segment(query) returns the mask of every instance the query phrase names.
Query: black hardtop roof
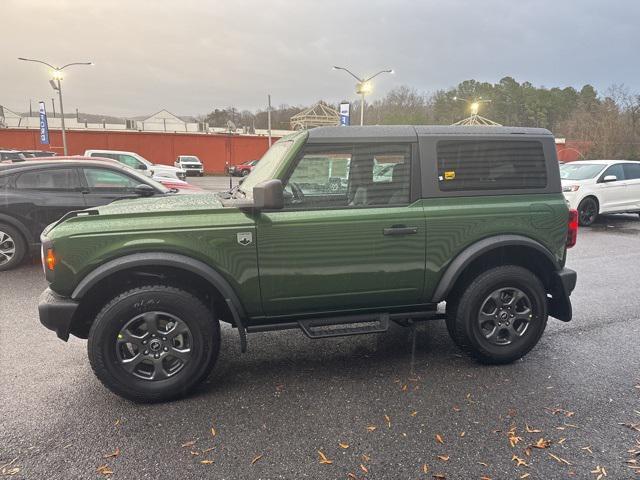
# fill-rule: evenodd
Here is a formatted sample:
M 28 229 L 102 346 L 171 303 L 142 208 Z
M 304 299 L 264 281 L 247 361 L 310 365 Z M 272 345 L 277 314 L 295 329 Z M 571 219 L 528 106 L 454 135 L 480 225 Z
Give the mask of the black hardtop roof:
M 418 136 L 474 135 L 479 136 L 498 136 L 513 135 L 536 136 L 553 136 L 549 130 L 541 128 L 493 126 L 456 126 L 434 125 L 382 125 L 378 126 L 351 126 L 319 127 L 309 130 L 308 143 L 328 143 L 336 141 L 342 142 L 351 141 L 398 141 L 403 142 L 416 141 Z
M 115 161 L 111 161 L 108 159 L 101 160 L 69 159 L 54 159 L 57 157 L 41 157 L 44 159 L 34 160 L 29 160 L 13 163 L 0 163 L 0 176 L 4 173 L 13 173 L 25 170 L 33 170 L 41 168 L 46 168 L 60 166 L 97 166 L 121 170 L 129 168 Z

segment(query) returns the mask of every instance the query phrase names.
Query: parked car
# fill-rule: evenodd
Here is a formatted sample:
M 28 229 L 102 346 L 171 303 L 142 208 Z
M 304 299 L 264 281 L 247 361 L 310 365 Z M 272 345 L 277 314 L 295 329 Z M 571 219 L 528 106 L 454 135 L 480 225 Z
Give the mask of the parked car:
M 21 150 L 20 152 L 27 158 L 43 158 L 56 156 L 56 153 L 52 151 L 36 150 Z
M 134 152 L 110 150 L 99 150 L 91 149 L 84 152 L 84 157 L 91 157 L 110 158 L 120 162 L 134 169 L 139 170 L 149 176 L 160 176 L 177 178 L 183 181 L 186 177 L 186 171 L 182 169 L 171 166 L 158 164 L 154 164 L 140 155 Z
M 27 159 L 20 151 L 14 150 L 0 150 L 0 162 L 22 162 Z
M 247 350 L 247 333 L 299 328 L 311 339 L 346 335 L 385 332 L 391 320 L 403 324 L 424 319 L 444 319 L 453 342 L 482 362 L 502 364 L 521 358 L 536 345 L 546 327 L 548 315 L 568 322 L 572 316 L 570 295 L 576 283 L 577 273 L 565 267 L 567 249 L 576 243 L 577 212 L 570 211 L 563 196 L 553 135 L 545 129 L 497 127 L 372 126 L 368 127 L 326 127 L 293 133 L 276 142 L 239 186 L 220 196 L 178 196 L 118 202 L 93 209 L 91 215 L 73 216 L 48 227 L 43 234 L 42 260 L 48 287 L 39 299 L 40 322 L 66 341 L 70 334 L 88 339 L 89 362 L 98 378 L 112 391 L 133 401 L 154 402 L 183 396 L 209 375 L 220 351 L 220 320 L 236 327 L 241 351 Z M 327 166 L 338 160 L 348 166 L 346 191 L 334 191 L 327 180 L 335 173 Z M 374 179 L 373 164 L 392 164 L 393 172 L 381 181 Z M 445 301 L 446 313 L 439 313 L 438 304 Z
M 69 212 L 106 204 L 118 199 L 157 195 L 163 197 L 170 193 L 170 189 L 137 172 L 125 167 L 117 162 L 92 159 L 67 159 L 62 158 L 54 160 L 35 160 L 0 165 L 0 271 L 10 269 L 18 265 L 27 253 L 37 251 L 40 244 L 40 235 L 46 226 L 59 219 Z
M 176 190 L 176 193 L 186 194 L 195 193 L 206 193 L 207 191 L 201 188 L 194 185 L 190 184 L 185 181 L 177 179 L 166 177 L 153 177 L 154 180 L 160 183 L 166 187 L 170 189 Z
M 592 224 L 600 214 L 623 213 L 640 213 L 640 162 L 620 160 L 590 160 L 588 161 L 576 161 L 564 164 L 560 168 L 563 192 L 571 207 L 578 210 L 580 225 L 588 226 Z
M 229 168 L 229 174 L 233 176 L 239 176 L 244 177 L 248 175 L 257 164 L 259 160 L 251 160 L 238 165 L 231 165 Z
M 187 174 L 194 174 L 199 176 L 203 176 L 204 172 L 203 166 L 200 160 L 197 156 L 191 155 L 181 155 L 178 156 L 174 165 L 177 168 L 184 170 Z

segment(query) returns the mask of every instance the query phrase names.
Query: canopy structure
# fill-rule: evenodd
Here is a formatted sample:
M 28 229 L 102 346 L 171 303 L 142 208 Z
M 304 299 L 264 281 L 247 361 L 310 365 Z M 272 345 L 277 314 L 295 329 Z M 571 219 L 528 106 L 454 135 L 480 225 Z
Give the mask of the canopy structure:
M 340 124 L 340 116 L 338 111 L 320 102 L 319 102 L 311 107 L 291 117 L 290 122 L 291 128 L 294 130 L 299 130 L 322 126 L 336 126 Z
M 492 126 L 502 126 L 502 125 L 487 118 L 479 115 L 476 113 L 453 124 L 454 125 L 479 126 L 485 125 Z

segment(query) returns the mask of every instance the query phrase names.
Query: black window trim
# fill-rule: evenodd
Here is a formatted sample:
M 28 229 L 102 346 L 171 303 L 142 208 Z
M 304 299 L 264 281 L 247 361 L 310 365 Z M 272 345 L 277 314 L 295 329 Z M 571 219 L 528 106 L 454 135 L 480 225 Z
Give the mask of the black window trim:
M 410 145 L 410 181 L 409 186 L 410 190 L 409 203 L 386 205 L 337 206 L 325 207 L 290 208 L 292 206 L 286 206 L 281 209 L 275 210 L 263 210 L 268 213 L 282 211 L 290 212 L 309 211 L 336 210 L 343 210 L 348 209 L 353 210 L 385 208 L 407 208 L 416 202 L 420 197 L 421 182 L 418 143 L 414 141 L 410 142 L 404 141 L 375 142 L 369 141 L 352 141 L 354 142 L 316 143 L 306 143 L 298 152 L 281 179 L 284 186 L 291 176 L 294 170 L 307 151 L 308 147 L 317 148 L 341 148 L 348 147 L 355 148 L 356 146 L 371 145 L 379 147 L 381 145 Z
M 622 162 L 617 162 L 619 163 L 614 163 L 607 166 L 605 168 L 598 179 L 596 183 L 604 183 L 604 177 L 607 176 L 607 172 L 613 168 L 613 167 L 620 166 L 622 170 L 624 178 L 618 178 L 614 181 L 616 182 L 625 181 L 626 179 L 626 174 L 624 170 L 624 163 Z M 607 182 L 610 183 L 615 183 L 613 182 Z
M 553 194 L 562 194 L 557 152 L 554 139 L 551 135 L 515 134 L 443 134 L 439 135 L 427 134 L 418 135 L 418 144 L 420 156 L 420 164 L 422 168 L 422 181 L 421 198 L 425 199 L 432 198 L 475 197 L 490 197 L 512 195 Z M 543 188 L 533 188 L 490 190 L 459 190 L 441 191 L 438 184 L 437 142 L 441 140 L 466 140 L 471 141 L 492 140 L 515 141 L 529 141 L 536 140 L 542 143 L 546 166 L 547 178 L 547 186 Z

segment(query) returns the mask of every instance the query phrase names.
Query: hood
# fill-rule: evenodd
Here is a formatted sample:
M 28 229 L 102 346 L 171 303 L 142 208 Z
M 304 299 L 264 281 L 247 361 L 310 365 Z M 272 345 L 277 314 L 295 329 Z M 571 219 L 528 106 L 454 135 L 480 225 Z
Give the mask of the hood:
M 162 164 L 154 164 L 153 167 L 154 171 L 161 171 L 161 170 L 165 171 L 169 171 L 176 172 L 174 171 L 179 171 L 182 169 L 172 166 L 170 166 Z
M 177 213 L 181 212 L 190 213 L 208 210 L 223 209 L 224 207 L 215 193 L 206 193 L 178 195 L 172 194 L 143 198 L 138 198 L 118 201 L 92 209 L 98 211 L 100 216 L 107 215 L 153 215 L 165 213 Z

